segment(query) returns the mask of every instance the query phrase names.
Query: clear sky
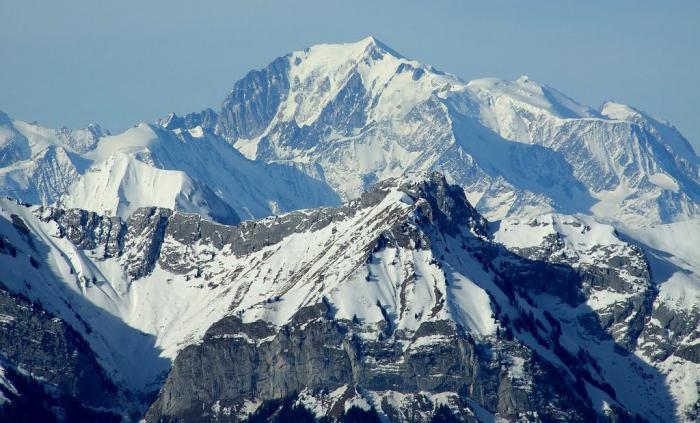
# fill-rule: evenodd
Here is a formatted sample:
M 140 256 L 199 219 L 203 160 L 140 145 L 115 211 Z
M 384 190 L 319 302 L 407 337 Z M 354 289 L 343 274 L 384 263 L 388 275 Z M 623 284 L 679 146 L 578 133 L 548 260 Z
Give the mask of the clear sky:
M 700 1 L 562 1 L 384 1 L 230 0 L 222 1 L 140 0 L 101 1 L 95 0 L 0 0 L 0 109 L 17 119 L 36 120 L 47 126 L 82 126 L 95 121 L 115 132 L 140 121 L 153 121 L 171 111 L 182 113 L 218 106 L 238 78 L 286 53 L 318 43 L 355 41 L 371 34 L 402 54 L 469 80 L 489 76 L 512 79 L 526 73 L 531 79 L 554 87 L 592 108 L 609 99 L 635 106 L 676 125 L 700 152 Z

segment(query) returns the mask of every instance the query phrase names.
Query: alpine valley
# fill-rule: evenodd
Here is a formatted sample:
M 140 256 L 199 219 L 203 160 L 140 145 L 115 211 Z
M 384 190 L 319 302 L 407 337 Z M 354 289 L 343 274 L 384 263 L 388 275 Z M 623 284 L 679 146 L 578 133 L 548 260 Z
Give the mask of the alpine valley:
M 371 37 L 352 44 L 319 45 L 284 56 L 237 81 L 219 109 L 163 118 L 114 135 L 94 124 L 82 129 L 52 129 L 0 115 L 0 279 L 0 421 L 231 422 L 446 422 L 700 422 L 700 158 L 674 126 L 626 105 L 608 102 L 596 109 L 583 106 L 557 90 L 522 77 L 514 81 L 481 79 L 468 82 L 405 57 Z

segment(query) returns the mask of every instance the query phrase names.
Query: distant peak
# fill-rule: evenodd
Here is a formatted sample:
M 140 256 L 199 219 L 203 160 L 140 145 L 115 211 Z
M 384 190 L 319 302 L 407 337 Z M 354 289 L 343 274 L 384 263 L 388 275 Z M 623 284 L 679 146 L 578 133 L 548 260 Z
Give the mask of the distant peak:
M 355 42 L 330 44 L 318 44 L 310 47 L 305 50 L 307 52 L 321 49 L 325 51 L 332 50 L 336 51 L 336 53 L 353 55 L 360 54 L 388 54 L 397 58 L 405 58 L 402 55 L 372 35 Z
M 173 112 L 170 112 L 166 118 L 161 119 L 156 123 L 160 126 L 166 129 L 173 129 L 177 127 L 182 124 L 182 119 Z
M 92 122 L 90 122 L 86 127 L 86 129 L 93 133 L 94 135 L 98 137 L 102 137 L 111 135 L 110 131 L 105 128 L 103 128 L 100 124 Z
M 372 35 L 370 35 L 359 41 L 361 44 L 370 45 L 377 45 L 382 43 L 378 41 L 377 38 Z
M 372 35 L 371 35 L 358 42 L 370 48 L 382 51 L 391 55 L 397 58 L 401 58 L 405 57 Z
M 349 45 L 356 46 L 362 48 L 379 48 L 381 49 L 386 46 L 374 36 L 370 35 L 356 42 L 342 43 L 339 45 Z
M 431 183 L 442 186 L 446 186 L 449 185 L 444 175 L 438 171 L 418 170 L 410 170 L 401 175 L 385 179 L 377 183 L 375 187 L 382 189 L 393 188 L 399 188 L 403 186 L 410 186 Z
M 165 118 L 158 120 L 156 124 L 161 127 L 170 130 L 179 129 L 191 129 L 200 126 L 205 130 L 211 130 L 216 123 L 217 115 L 211 108 L 207 108 L 197 113 L 189 113 L 183 116 L 180 116 L 173 112 L 169 113 Z
M 536 81 L 531 79 L 528 75 L 522 75 L 514 81 L 510 82 L 511 84 L 515 84 L 519 86 L 523 89 L 532 90 L 538 92 L 543 92 L 548 90 L 551 91 L 556 89 L 548 85 L 540 83 Z

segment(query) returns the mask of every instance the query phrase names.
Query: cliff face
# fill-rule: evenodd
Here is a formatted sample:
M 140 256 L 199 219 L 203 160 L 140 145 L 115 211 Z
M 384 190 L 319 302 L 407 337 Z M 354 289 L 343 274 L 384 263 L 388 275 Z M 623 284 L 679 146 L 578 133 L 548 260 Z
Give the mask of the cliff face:
M 334 319 L 330 309 L 323 304 L 301 310 L 291 323 L 280 330 L 257 323 L 244 324 L 236 316 L 220 321 L 210 329 L 201 344 L 188 347 L 179 355 L 157 400 L 146 415 L 146 421 L 240 421 L 245 419 L 250 405 L 301 394 L 302 402 L 320 416 L 339 417 L 354 404 L 369 404 L 392 421 L 429 421 L 438 405 L 447 404 L 456 416 L 467 421 L 476 421 L 483 408 L 510 420 L 530 414 L 541 418 L 568 421 L 590 421 L 595 419 L 595 412 L 573 392 L 573 387 L 565 382 L 551 383 L 561 378 L 554 369 L 516 341 L 496 338 L 487 343 L 477 342 L 450 322 L 440 321 L 422 324 L 415 334 L 397 333 L 380 340 L 362 340 L 362 328 L 351 321 Z M 513 375 L 514 364 L 522 374 Z
M 94 420 L 119 422 L 121 418 L 118 398 L 120 394 L 115 384 L 111 381 L 97 361 L 94 354 L 84 339 L 63 320 L 49 313 L 38 304 L 30 302 L 26 298 L 11 294 L 0 284 L 0 406 L 0 421 L 58 421 L 59 414 L 69 421 L 83 421 Z M 12 247 L 5 243 L 6 248 Z

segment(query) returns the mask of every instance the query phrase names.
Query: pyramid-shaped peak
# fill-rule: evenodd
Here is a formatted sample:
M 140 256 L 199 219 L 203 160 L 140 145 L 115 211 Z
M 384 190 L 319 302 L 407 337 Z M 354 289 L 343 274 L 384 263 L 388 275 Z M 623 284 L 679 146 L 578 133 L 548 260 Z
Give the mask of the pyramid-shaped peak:
M 362 45 L 376 47 L 384 49 L 390 49 L 387 45 L 374 36 L 370 35 L 357 42 L 360 44 L 364 44 Z
M 300 55 L 310 57 L 318 55 L 327 58 L 341 60 L 349 58 L 358 59 L 362 57 L 371 56 L 378 57 L 388 55 L 398 59 L 403 59 L 403 56 L 387 45 L 373 36 L 368 36 L 358 41 L 347 43 L 323 44 L 316 44 L 304 50 L 304 52 L 296 52 L 291 55 L 296 56 Z
M 359 43 L 366 45 L 378 45 L 382 43 L 375 37 L 376 36 L 370 35 L 366 37 L 359 41 Z
M 389 54 L 397 58 L 403 58 L 403 56 L 392 48 L 372 35 L 370 35 L 357 43 L 364 45 L 369 49 L 373 49 L 381 51 Z

